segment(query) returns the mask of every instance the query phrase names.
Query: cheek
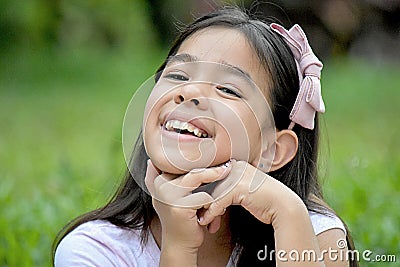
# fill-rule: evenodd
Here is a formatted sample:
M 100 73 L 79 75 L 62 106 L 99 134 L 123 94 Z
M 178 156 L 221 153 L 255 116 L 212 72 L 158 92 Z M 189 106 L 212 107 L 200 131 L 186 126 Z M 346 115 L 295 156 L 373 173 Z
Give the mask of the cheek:
M 218 133 L 215 138 L 214 141 L 215 141 L 216 151 L 215 164 L 220 164 L 227 161 L 232 158 L 234 158 L 232 151 L 232 143 L 231 136 L 225 128 L 219 125 L 218 125 L 215 132 Z
M 160 91 L 155 87 L 151 93 L 146 103 L 143 119 L 142 125 L 143 133 L 143 139 L 147 154 L 153 159 L 158 158 L 162 151 L 160 150 L 161 146 L 160 134 L 161 130 L 160 119 L 160 115 L 163 107 L 167 101 L 166 97 L 159 93 Z
M 151 131 L 146 134 L 151 134 L 156 128 L 160 127 L 160 123 L 161 123 L 160 119 L 163 114 L 163 110 L 170 108 L 173 103 L 173 90 L 169 87 L 162 84 L 156 84 L 150 94 L 146 102 L 143 119 L 143 128 L 145 132 L 147 130 Z
M 147 121 L 147 120 L 152 119 L 154 111 L 157 110 L 162 106 L 163 102 L 167 102 L 166 101 L 168 97 L 167 91 L 163 90 L 157 83 L 152 90 L 146 102 L 146 104 L 144 112 L 143 127 Z
M 243 119 L 243 133 L 238 144 L 239 144 L 237 150 L 241 153 L 242 157 L 246 157 L 246 162 L 251 162 L 256 157 L 260 154 L 260 140 L 261 132 L 259 124 L 255 118 L 252 113 L 246 113 Z
M 251 113 L 248 108 L 239 106 L 240 107 L 231 107 L 230 113 L 224 113 L 218 120 L 219 123 L 216 138 L 217 152 L 218 156 L 233 158 L 237 160 L 249 161 L 252 157 L 253 151 L 258 147 L 256 146 L 259 134 L 259 128 L 254 116 Z
M 150 106 L 146 106 L 145 113 L 143 121 L 142 130 L 143 128 L 143 138 L 146 150 L 148 151 L 148 154 L 150 148 L 157 145 L 157 139 L 155 134 L 154 136 L 154 132 L 160 130 L 159 116 L 156 111 L 157 106 L 148 105 Z

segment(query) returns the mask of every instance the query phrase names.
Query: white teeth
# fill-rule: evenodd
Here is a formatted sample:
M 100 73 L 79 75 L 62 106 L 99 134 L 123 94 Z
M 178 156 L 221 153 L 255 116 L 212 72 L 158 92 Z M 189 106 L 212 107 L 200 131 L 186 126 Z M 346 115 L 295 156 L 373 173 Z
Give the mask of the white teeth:
M 180 122 L 180 129 L 184 130 L 187 128 L 185 126 L 186 122 Z
M 165 125 L 165 128 L 168 130 L 172 130 L 173 129 L 172 125 L 172 121 L 167 121 Z
M 200 137 L 208 137 L 208 134 L 203 132 L 199 129 L 197 128 L 193 125 L 187 122 L 184 122 L 176 120 L 170 120 L 165 123 L 165 128 L 169 131 L 171 131 L 175 129 L 182 130 L 186 130 L 193 133 L 195 136 Z
M 176 120 L 174 120 L 173 123 L 173 128 L 178 129 L 180 129 L 180 122 Z

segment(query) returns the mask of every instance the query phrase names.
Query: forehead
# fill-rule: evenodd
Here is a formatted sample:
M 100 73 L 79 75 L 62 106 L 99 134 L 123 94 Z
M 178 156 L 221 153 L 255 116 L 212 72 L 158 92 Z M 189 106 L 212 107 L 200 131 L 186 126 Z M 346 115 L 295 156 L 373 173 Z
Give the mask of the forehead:
M 224 27 L 213 26 L 196 32 L 186 39 L 181 45 L 177 53 L 178 54 L 183 54 L 183 53 L 191 55 L 202 61 L 208 61 L 231 65 L 236 67 L 242 70 L 249 75 L 259 88 L 264 89 L 266 85 L 266 78 L 267 76 L 254 50 L 249 43 L 245 35 L 241 32 L 237 30 Z

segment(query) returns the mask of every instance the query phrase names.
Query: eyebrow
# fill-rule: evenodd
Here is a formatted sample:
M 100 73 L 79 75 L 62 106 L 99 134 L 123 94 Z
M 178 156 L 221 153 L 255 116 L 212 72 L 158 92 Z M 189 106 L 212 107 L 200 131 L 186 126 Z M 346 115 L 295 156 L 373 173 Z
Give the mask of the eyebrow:
M 180 54 L 173 55 L 168 57 L 167 62 L 167 64 L 178 62 L 184 63 L 199 62 L 200 60 L 195 56 L 190 54 L 184 53 Z M 220 63 L 222 68 L 233 74 L 238 75 L 237 71 L 251 81 L 253 81 L 253 80 L 250 75 L 250 74 L 238 67 L 228 63 L 225 61 L 217 62 L 218 63 Z

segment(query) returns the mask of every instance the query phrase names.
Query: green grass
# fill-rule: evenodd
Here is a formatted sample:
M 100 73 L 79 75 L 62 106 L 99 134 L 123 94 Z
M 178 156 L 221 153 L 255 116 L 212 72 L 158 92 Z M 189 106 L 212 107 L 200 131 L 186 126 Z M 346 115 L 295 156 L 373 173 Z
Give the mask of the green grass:
M 116 187 L 124 170 L 124 163 L 121 147 L 121 131 L 124 112 L 134 91 L 159 65 L 162 53 L 154 49 L 144 53 L 116 55 L 92 51 L 78 52 L 70 52 L 53 56 L 25 54 L 17 55 L 3 61 L 0 97 L 0 200 L 0 266 L 50 266 L 50 244 L 56 234 L 67 221 L 83 212 L 94 208 L 104 203 Z
M 125 109 L 135 89 L 151 75 L 162 59 L 162 52 L 150 48 L 147 50 L 121 54 L 97 51 L 71 51 L 50 55 L 43 53 L 18 53 L 2 57 L 0 73 L 0 203 L 0 266 L 51 266 L 51 244 L 56 234 L 67 221 L 80 214 L 103 204 L 117 186 L 124 170 L 124 162 L 121 143 L 121 129 Z M 322 146 L 324 191 L 328 201 L 347 223 L 360 250 L 370 249 L 377 254 L 397 254 L 397 261 L 400 261 L 399 211 L 400 199 L 400 144 L 399 137 L 400 69 L 394 66 L 373 66 L 361 61 L 336 60 L 326 63 L 323 78 L 323 93 L 327 108 L 323 123 L 324 136 Z M 363 266 L 395 266 L 389 264 L 361 262 Z
M 364 62 L 338 62 L 329 65 L 326 76 L 324 92 L 329 110 L 325 117 L 325 132 L 328 136 L 329 146 L 328 170 L 325 183 L 325 192 L 327 199 L 348 224 L 354 237 L 357 248 L 361 251 L 370 250 L 377 254 L 396 254 L 398 263 L 400 259 L 400 233 L 399 229 L 400 215 L 399 209 L 400 203 L 400 142 L 398 138 L 400 134 L 399 106 L 400 100 L 400 93 L 398 89 L 400 85 L 400 66 L 375 66 L 369 65 Z M 368 263 L 363 262 L 363 266 L 395 266 L 387 263 Z

